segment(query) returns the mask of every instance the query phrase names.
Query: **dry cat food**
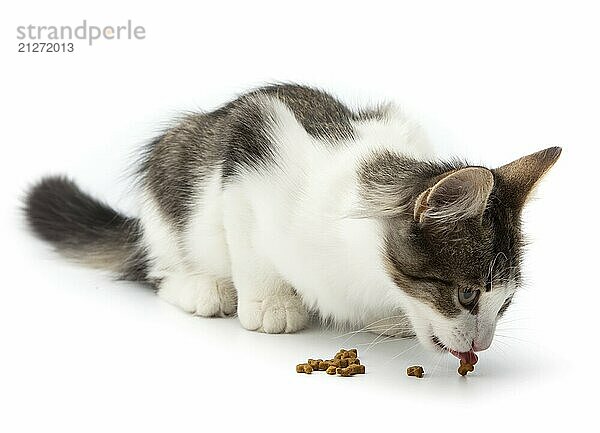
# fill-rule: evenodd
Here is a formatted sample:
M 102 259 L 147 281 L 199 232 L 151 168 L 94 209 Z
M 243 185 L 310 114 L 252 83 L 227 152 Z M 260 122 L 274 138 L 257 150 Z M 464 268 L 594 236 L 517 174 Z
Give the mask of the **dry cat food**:
M 412 366 L 407 368 L 407 375 L 416 377 L 421 378 L 423 377 L 424 373 L 423 367 L 419 366 Z
M 301 373 L 310 374 L 314 371 L 324 371 L 329 375 L 338 375 L 344 377 L 348 377 L 357 374 L 365 374 L 366 370 L 365 366 L 363 366 L 358 358 L 357 349 L 351 349 L 349 350 L 341 349 L 335 354 L 333 359 L 326 360 L 318 359 L 308 359 L 306 363 L 296 365 L 296 372 Z
M 311 374 L 313 372 L 313 368 L 307 363 L 303 363 L 305 364 L 298 364 L 296 367 L 296 372 L 299 373 Z
M 296 372 L 301 373 L 310 374 L 314 371 L 324 371 L 329 375 L 337 375 L 343 377 L 348 377 L 357 374 L 365 374 L 366 370 L 365 366 L 361 363 L 358 357 L 357 349 L 351 349 L 349 350 L 341 349 L 334 355 L 333 359 L 324 360 L 322 359 L 308 359 L 306 363 L 296 365 Z M 424 378 L 424 370 L 422 366 L 411 366 L 407 368 L 407 375 L 419 378 Z M 463 376 L 470 372 L 474 371 L 474 365 L 470 363 L 466 362 L 461 359 L 458 373 Z
M 462 376 L 468 375 L 466 374 L 469 372 L 470 372 L 474 371 L 474 367 L 472 364 L 465 362 L 462 359 L 460 362 L 460 365 L 457 371 Z
M 326 369 L 326 373 L 330 375 L 335 375 L 337 371 L 336 371 L 337 369 L 334 365 L 330 366 Z
M 365 365 L 353 364 L 345 368 L 338 368 L 336 369 L 336 373 L 342 376 L 350 376 L 356 374 L 364 374 L 365 372 Z

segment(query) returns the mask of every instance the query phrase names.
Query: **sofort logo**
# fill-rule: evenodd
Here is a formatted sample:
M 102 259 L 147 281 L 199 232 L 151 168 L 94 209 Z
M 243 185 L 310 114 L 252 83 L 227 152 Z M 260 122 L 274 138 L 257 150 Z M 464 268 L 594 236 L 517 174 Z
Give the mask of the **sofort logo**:
M 87 41 L 88 45 L 92 45 L 96 42 L 102 40 L 142 40 L 146 38 L 146 30 L 144 26 L 140 25 L 134 25 L 130 19 L 120 25 L 107 25 L 103 26 L 89 25 L 87 20 L 84 19 L 81 25 L 73 26 L 68 25 L 60 26 L 55 26 L 25 25 L 17 27 L 17 39 L 23 41 L 39 43 L 45 42 L 54 43 L 60 42 L 64 43 L 78 40 Z

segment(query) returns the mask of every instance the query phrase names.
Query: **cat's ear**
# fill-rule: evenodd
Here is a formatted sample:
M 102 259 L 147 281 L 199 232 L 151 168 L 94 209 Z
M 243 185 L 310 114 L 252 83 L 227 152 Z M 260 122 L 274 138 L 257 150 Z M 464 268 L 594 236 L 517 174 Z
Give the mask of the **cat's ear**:
M 448 222 L 482 216 L 494 184 L 494 178 L 490 170 L 480 167 L 468 167 L 447 173 L 437 183 L 420 194 L 415 202 L 414 211 L 414 220 L 421 223 L 434 222 Z
M 493 170 L 502 198 L 503 203 L 515 209 L 519 209 L 524 205 L 541 178 L 545 175 L 558 159 L 562 150 L 560 147 L 552 147 L 529 155 Z

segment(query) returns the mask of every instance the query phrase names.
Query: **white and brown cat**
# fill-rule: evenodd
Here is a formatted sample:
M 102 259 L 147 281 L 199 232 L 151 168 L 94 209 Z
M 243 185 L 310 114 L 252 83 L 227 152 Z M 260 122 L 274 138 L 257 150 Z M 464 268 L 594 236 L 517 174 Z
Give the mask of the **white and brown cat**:
M 391 105 L 354 112 L 324 91 L 291 84 L 256 89 L 210 113 L 192 114 L 154 140 L 144 152 L 139 172 L 140 215 L 128 218 L 83 192 L 65 177 L 49 177 L 40 181 L 26 197 L 26 216 L 34 232 L 67 257 L 97 267 L 111 269 L 123 278 L 150 282 L 164 300 L 198 316 L 227 316 L 236 313 L 244 328 L 269 333 L 293 332 L 303 328 L 311 312 L 342 326 L 362 327 L 374 323 L 388 334 L 415 336 L 426 346 L 447 351 L 468 362 L 477 362 L 475 353 L 490 346 L 497 321 L 509 305 L 519 284 L 522 246 L 520 212 L 532 189 L 558 158 L 562 149 L 555 146 L 494 169 L 436 160 L 433 151 L 410 122 Z

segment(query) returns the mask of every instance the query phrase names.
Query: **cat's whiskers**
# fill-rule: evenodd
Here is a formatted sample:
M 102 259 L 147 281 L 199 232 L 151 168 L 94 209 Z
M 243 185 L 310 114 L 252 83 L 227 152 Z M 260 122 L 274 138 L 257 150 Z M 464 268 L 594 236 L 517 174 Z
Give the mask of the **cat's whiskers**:
M 372 330 L 357 330 L 359 331 L 354 331 L 339 336 L 333 337 L 334 339 L 341 338 L 345 336 L 348 336 L 341 345 L 343 345 L 347 343 L 355 336 L 359 334 L 369 334 L 373 333 Z M 383 341 L 388 341 L 389 338 L 393 338 L 398 337 L 399 333 L 404 332 L 414 332 L 414 328 L 410 327 L 404 328 L 393 328 L 398 334 L 394 334 L 386 336 Z M 363 345 L 369 345 L 369 349 L 377 344 L 382 341 L 375 341 L 379 338 L 380 339 L 383 334 L 379 334 L 373 341 L 366 343 L 360 343 Z M 415 337 L 411 336 L 407 336 L 405 337 L 399 337 L 395 341 L 405 340 L 410 339 Z
M 498 318 L 497 325 L 498 325 L 517 322 L 532 321 L 532 317 L 524 317 L 520 316 L 514 317 L 514 314 L 512 314 L 507 317 L 504 316 L 499 319 Z M 512 312 L 510 313 L 514 312 L 516 311 L 510 311 Z M 512 308 L 512 303 L 511 306 Z
M 498 342 L 499 341 L 501 341 L 500 339 L 505 338 L 514 340 L 520 342 L 528 344 L 535 344 L 535 342 L 531 341 L 511 335 L 499 334 L 494 335 L 499 338 Z
M 332 338 L 336 339 L 340 338 L 347 337 L 342 344 L 343 345 L 349 342 L 352 338 L 354 336 L 361 333 L 370 333 L 374 332 L 373 329 L 378 328 L 373 326 L 373 324 L 380 322 L 384 320 L 389 320 L 394 318 L 405 317 L 396 315 L 377 320 L 371 324 L 365 326 L 358 330 L 354 331 L 347 332 Z M 380 335 L 385 334 L 386 330 L 390 330 L 395 328 L 396 326 L 395 324 L 391 326 L 385 325 L 377 325 L 380 326 L 386 326 L 386 328 L 379 328 L 375 330 L 385 329 Z M 411 330 L 413 329 L 409 327 L 403 328 L 398 327 L 399 332 Z
M 357 330 L 349 331 L 332 338 L 340 338 L 349 335 L 356 335 L 362 333 L 374 333 L 378 332 L 382 330 L 392 330 L 400 332 L 405 331 L 423 330 L 425 331 L 429 329 L 427 326 L 416 327 L 411 325 L 402 326 L 398 324 L 392 326 L 384 325 L 380 325 L 375 327 L 363 328 Z
M 505 327 L 501 326 L 503 327 L 498 327 L 496 328 L 496 332 L 499 331 L 507 331 L 511 332 L 518 331 L 528 331 L 532 330 L 532 328 L 522 327 L 523 326 L 515 327 Z
M 406 316 L 402 315 L 391 315 L 393 316 L 388 316 L 374 321 L 362 327 L 361 330 L 367 329 L 368 328 L 380 322 L 381 322 L 392 319 L 399 318 L 403 318 Z
M 496 345 L 496 343 L 498 343 L 502 345 L 506 348 L 510 348 L 510 344 L 508 342 L 500 340 L 496 340 L 492 346 L 490 347 L 492 348 L 496 348 L 501 349 L 501 347 Z
M 437 361 L 434 367 L 431 371 L 431 375 L 435 375 L 434 374 L 438 367 L 442 359 L 446 356 L 447 352 L 441 352 L 437 357 Z
M 383 339 L 379 340 L 381 336 L 383 336 L 385 332 L 389 330 L 389 329 L 385 331 L 384 331 L 381 333 L 371 341 L 365 351 L 367 351 L 367 352 L 373 347 L 378 344 L 378 342 L 387 340 L 388 339 L 393 338 L 387 334 Z
M 385 339 L 381 340 L 375 344 L 388 343 L 401 341 L 405 341 L 408 339 L 403 337 L 399 338 L 395 338 L 389 337 L 391 339 Z M 356 343 L 357 346 L 365 346 L 370 345 L 373 343 L 367 342 L 365 343 Z M 365 352 L 369 350 L 372 347 L 368 347 L 370 348 L 365 349 Z
M 386 364 L 387 364 L 395 359 L 411 350 L 416 347 L 419 346 L 419 342 L 416 343 L 403 351 L 393 356 Z

